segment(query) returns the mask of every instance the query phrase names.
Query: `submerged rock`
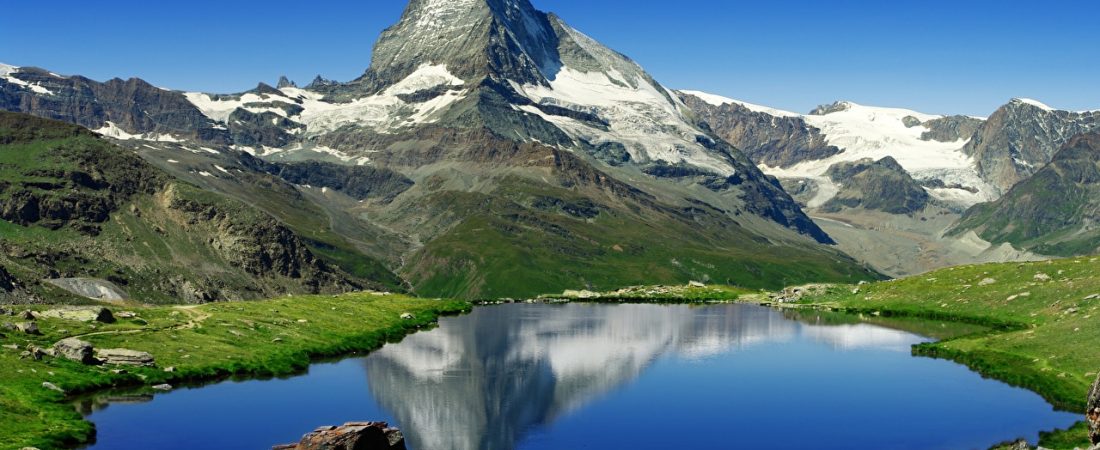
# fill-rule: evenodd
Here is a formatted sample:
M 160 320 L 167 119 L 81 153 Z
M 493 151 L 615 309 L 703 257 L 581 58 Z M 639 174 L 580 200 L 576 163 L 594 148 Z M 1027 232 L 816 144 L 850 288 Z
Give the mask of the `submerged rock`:
M 275 446 L 272 450 L 402 450 L 406 448 L 403 435 L 398 429 L 389 427 L 386 422 L 349 422 L 339 427 L 331 426 L 320 427 L 304 436 L 301 441 L 296 444 L 288 444 Z

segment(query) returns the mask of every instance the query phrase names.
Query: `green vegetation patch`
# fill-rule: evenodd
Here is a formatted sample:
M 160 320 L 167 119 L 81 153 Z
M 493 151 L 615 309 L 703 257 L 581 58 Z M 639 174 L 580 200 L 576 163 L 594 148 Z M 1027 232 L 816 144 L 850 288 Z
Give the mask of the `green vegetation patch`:
M 440 315 L 462 313 L 471 307 L 466 302 L 419 299 L 404 296 L 361 293 L 335 296 L 304 296 L 254 302 L 224 303 L 182 307 L 125 307 L 137 317 L 120 319 L 114 324 L 89 323 L 58 319 L 39 319 L 42 337 L 3 332 L 0 344 L 17 348 L 0 347 L 0 448 L 38 447 L 44 449 L 63 447 L 88 442 L 95 432 L 67 400 L 74 395 L 108 388 L 211 380 L 233 375 L 270 376 L 293 374 L 306 368 L 312 359 L 373 350 L 388 342 L 398 340 L 407 334 L 432 325 Z M 28 345 L 44 348 L 65 337 L 76 337 L 91 343 L 97 348 L 126 348 L 151 353 L 156 359 L 156 368 L 127 368 L 125 373 L 114 373 L 111 366 L 88 366 L 49 356 L 40 361 L 19 356 Z M 66 395 L 43 386 L 46 381 L 62 389 Z M 401 319 L 403 313 L 412 313 L 413 319 Z

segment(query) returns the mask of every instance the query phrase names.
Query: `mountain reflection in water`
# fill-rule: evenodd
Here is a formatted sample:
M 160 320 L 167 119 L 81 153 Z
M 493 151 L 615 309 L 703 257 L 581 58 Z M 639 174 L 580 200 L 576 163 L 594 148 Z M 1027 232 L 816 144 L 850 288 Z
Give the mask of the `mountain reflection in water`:
M 863 324 L 830 326 L 797 322 L 772 309 L 734 305 L 702 307 L 669 306 L 568 304 L 564 305 L 515 305 L 481 308 L 467 316 L 444 321 L 438 329 L 409 336 L 398 345 L 389 345 L 364 360 L 372 393 L 381 406 L 391 412 L 406 431 L 411 448 L 436 450 L 513 449 L 526 431 L 580 407 L 633 380 L 658 358 L 669 356 L 690 359 L 704 358 L 767 342 L 788 342 L 798 338 L 825 343 L 837 349 L 869 347 L 904 352 L 923 338 L 909 333 Z

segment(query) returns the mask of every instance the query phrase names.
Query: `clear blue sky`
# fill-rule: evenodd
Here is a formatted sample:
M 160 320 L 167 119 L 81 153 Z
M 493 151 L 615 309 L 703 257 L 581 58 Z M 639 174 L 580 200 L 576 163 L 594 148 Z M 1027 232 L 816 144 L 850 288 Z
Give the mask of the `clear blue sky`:
M 863 1 L 791 0 L 781 2 L 724 0 L 533 0 L 540 9 L 556 12 L 573 26 L 637 60 L 665 85 L 673 88 L 702 90 L 798 112 L 839 99 L 881 106 L 902 106 L 926 112 L 986 115 L 1012 97 L 1033 97 L 1060 109 L 1100 109 L 1100 37 L 1097 33 L 1100 2 L 1093 0 L 1037 1 L 985 0 Z M 40 66 L 59 73 L 84 75 L 94 79 L 137 76 L 166 88 L 215 92 L 237 92 L 252 88 L 259 81 L 274 82 L 282 73 L 303 84 L 317 74 L 340 81 L 355 78 L 368 66 L 371 47 L 380 31 L 398 19 L 406 0 L 220 1 L 57 0 L 51 2 L 5 1 L 0 38 L 0 63 Z

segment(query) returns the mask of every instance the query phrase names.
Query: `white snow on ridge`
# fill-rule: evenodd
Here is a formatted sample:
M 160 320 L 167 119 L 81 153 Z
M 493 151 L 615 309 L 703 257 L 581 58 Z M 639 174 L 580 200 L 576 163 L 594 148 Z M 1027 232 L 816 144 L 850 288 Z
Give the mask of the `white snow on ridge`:
M 331 131 L 348 124 L 355 124 L 372 127 L 381 132 L 387 132 L 411 124 L 430 122 L 434 114 L 464 96 L 465 92 L 451 90 L 430 100 L 420 103 L 408 103 L 397 96 L 442 86 L 461 87 L 465 82 L 451 74 L 445 66 L 425 64 L 404 79 L 383 92 L 346 103 L 331 103 L 323 100 L 323 95 L 302 89 L 290 87 L 280 89 L 281 95 L 246 93 L 239 100 L 229 99 L 214 99 L 211 95 L 200 93 L 186 93 L 186 97 L 208 117 L 223 124 L 227 123 L 233 111 L 242 108 L 254 113 L 271 112 L 306 125 L 307 132 Z M 246 107 L 248 103 L 267 103 L 275 101 L 296 104 L 304 108 L 300 114 L 288 117 L 286 112 L 280 108 Z
M 751 111 L 764 113 L 779 117 L 797 117 L 802 115 L 800 114 L 786 111 L 759 105 L 699 91 L 681 90 L 679 92 L 697 97 L 705 102 L 714 106 L 722 106 L 726 104 L 735 104 L 743 106 Z
M 683 162 L 722 174 L 732 174 L 734 170 L 731 165 L 697 143 L 696 136 L 703 134 L 686 120 L 681 111 L 684 106 L 662 86 L 652 84 L 639 76 L 631 77 L 614 69 L 607 72 L 583 72 L 563 65 L 550 82 L 550 86 L 534 85 L 523 85 L 510 81 L 514 89 L 536 103 L 557 106 L 576 111 L 596 114 L 610 124 L 606 131 L 568 117 L 547 114 L 532 105 L 517 108 L 541 117 L 576 138 L 582 138 L 594 144 L 617 142 L 624 144 L 635 161 L 658 160 L 674 164 Z M 675 100 L 670 101 L 666 93 Z
M 182 141 L 168 134 L 155 134 L 151 133 L 145 134 L 131 134 L 120 128 L 112 122 L 107 121 L 105 125 L 98 129 L 92 131 L 103 136 L 121 140 L 138 140 L 177 143 Z
M 1016 98 L 1012 100 L 1015 101 L 1037 107 L 1043 110 L 1048 111 L 1053 111 L 1055 109 L 1039 101 L 1027 98 Z
M 18 73 L 22 68 L 1 63 L 0 64 L 0 78 L 1 78 L 10 83 L 28 88 L 36 93 L 46 95 L 54 95 L 54 92 L 36 83 L 32 84 L 13 76 L 13 74 Z
M 944 117 L 898 108 L 871 107 L 843 101 L 844 110 L 822 115 L 802 115 L 760 106 L 696 91 L 681 91 L 714 105 L 739 104 L 751 110 L 781 117 L 800 117 L 809 125 L 820 129 L 829 144 L 841 149 L 842 153 L 821 160 L 805 161 L 789 168 L 760 167 L 764 172 L 782 178 L 805 178 L 814 180 L 818 186 L 818 195 L 807 204 L 811 207 L 819 207 L 837 194 L 839 188 L 825 174 L 831 165 L 868 158 L 876 160 L 891 156 L 916 179 L 933 178 L 943 180 L 947 185 L 956 184 L 979 189 L 978 193 L 953 188 L 929 189 L 930 194 L 942 200 L 968 206 L 979 202 L 993 200 L 993 191 L 977 174 L 975 161 L 961 151 L 967 141 L 943 142 L 922 140 L 921 135 L 929 129 L 923 126 L 907 127 L 903 119 L 913 117 L 923 122 Z
M 5 78 L 16 72 L 20 71 L 20 67 L 0 63 L 0 76 Z

